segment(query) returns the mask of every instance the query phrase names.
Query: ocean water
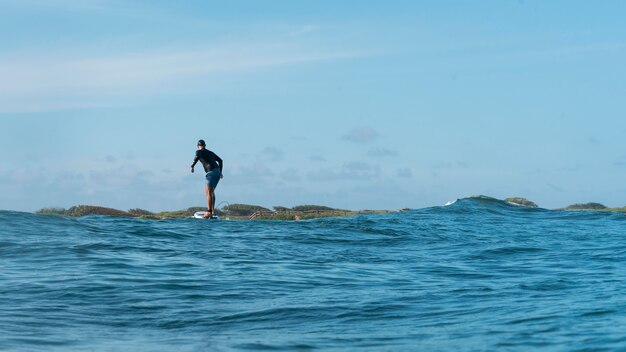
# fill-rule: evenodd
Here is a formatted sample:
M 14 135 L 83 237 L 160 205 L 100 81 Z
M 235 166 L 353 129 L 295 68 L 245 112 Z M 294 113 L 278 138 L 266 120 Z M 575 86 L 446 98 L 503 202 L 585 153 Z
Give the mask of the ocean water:
M 454 351 L 581 351 L 626 350 L 626 215 L 594 212 L 562 212 L 518 207 L 489 198 L 468 198 L 450 205 L 397 213 L 294 222 L 270 221 L 210 221 L 190 219 L 148 220 L 98 216 L 67 218 L 6 211 L 0 212 L 0 351 L 211 351 L 263 350 Z

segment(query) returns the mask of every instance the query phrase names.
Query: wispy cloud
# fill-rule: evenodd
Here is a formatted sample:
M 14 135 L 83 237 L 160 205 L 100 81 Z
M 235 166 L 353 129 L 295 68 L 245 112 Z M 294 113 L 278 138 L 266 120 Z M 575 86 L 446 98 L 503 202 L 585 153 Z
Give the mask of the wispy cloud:
M 602 144 L 602 140 L 601 140 L 597 138 L 592 136 L 593 137 L 588 137 L 587 140 L 588 143 L 594 145 L 598 145 Z
M 310 181 L 327 182 L 343 180 L 357 181 L 362 180 L 372 180 L 381 177 L 380 167 L 376 165 L 373 165 L 358 161 L 344 163 L 340 168 L 329 168 L 319 169 L 311 172 L 307 175 Z
M 49 108 L 97 106 L 109 103 L 111 97 L 116 98 L 168 92 L 176 89 L 181 82 L 214 74 L 251 71 L 307 63 L 345 59 L 359 55 L 353 52 L 311 48 L 293 43 L 271 43 L 259 44 L 241 43 L 237 45 L 207 46 L 202 48 L 185 50 L 157 50 L 111 55 L 98 55 L 87 57 L 77 53 L 78 49 L 66 48 L 66 51 L 74 53 L 67 55 L 57 52 L 37 52 L 22 56 L 0 57 L 0 112 L 13 112 L 37 110 Z
M 342 140 L 354 143 L 361 144 L 366 144 L 373 143 L 381 137 L 380 133 L 372 128 L 368 127 L 361 127 L 353 130 L 342 136 Z
M 385 148 L 373 148 L 375 149 L 370 149 L 369 153 L 371 156 L 384 157 L 398 156 L 398 152 L 397 151 Z
M 617 160 L 613 163 L 614 166 L 619 167 L 626 167 L 626 156 L 623 156 Z
M 318 27 L 313 25 L 305 25 L 300 27 L 299 27 L 289 33 L 290 36 L 300 36 L 312 33 L 318 29 Z
M 565 192 L 565 189 L 559 186 L 549 183 L 545 185 L 550 189 L 556 192 L 562 193 Z
M 272 182 L 269 181 L 274 179 L 276 174 L 268 167 L 261 165 L 248 165 L 244 166 L 237 166 L 232 168 L 232 169 L 225 178 L 233 186 L 260 185 L 266 186 Z
M 400 168 L 402 169 L 398 169 L 397 174 L 398 177 L 401 178 L 411 178 L 413 174 L 412 175 L 412 170 L 408 168 Z
M 318 155 L 317 155 L 311 155 L 309 158 L 310 160 L 318 162 L 323 162 L 327 160 L 322 156 Z
M 293 168 L 289 168 L 280 173 L 281 180 L 282 179 L 288 181 L 297 182 L 301 180 L 300 174 L 299 171 Z
M 262 150 L 262 151 L 260 155 L 261 158 L 267 159 L 271 161 L 279 161 L 283 159 L 284 152 L 276 147 L 269 146 Z

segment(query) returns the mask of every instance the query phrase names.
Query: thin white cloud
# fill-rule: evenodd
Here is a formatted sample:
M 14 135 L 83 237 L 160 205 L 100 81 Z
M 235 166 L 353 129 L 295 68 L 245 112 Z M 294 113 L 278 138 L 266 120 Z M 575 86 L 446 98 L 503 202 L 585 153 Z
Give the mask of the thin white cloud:
M 57 0 L 53 1 L 45 0 L 22 0 L 18 1 L 4 0 L 0 0 L 0 6 L 21 9 L 33 9 L 43 10 L 47 9 L 68 10 L 82 10 L 87 11 L 100 10 L 104 9 L 114 1 L 107 0 Z
M 319 29 L 317 28 L 319 27 L 312 25 L 305 25 L 296 29 L 289 33 L 290 36 L 300 36 L 304 35 L 309 34 Z

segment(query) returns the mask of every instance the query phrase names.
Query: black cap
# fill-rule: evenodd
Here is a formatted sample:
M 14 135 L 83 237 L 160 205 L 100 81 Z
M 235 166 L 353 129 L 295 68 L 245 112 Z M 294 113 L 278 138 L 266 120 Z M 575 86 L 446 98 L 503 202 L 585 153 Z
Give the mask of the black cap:
M 199 146 L 205 147 L 206 145 L 204 140 L 200 139 L 197 144 Z

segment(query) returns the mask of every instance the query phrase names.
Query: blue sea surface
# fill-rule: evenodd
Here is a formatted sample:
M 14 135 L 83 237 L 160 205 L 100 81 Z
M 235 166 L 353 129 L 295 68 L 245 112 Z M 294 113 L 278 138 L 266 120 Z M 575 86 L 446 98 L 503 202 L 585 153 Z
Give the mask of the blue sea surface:
M 70 218 L 6 211 L 0 211 L 0 351 L 230 351 L 246 350 L 471 351 L 543 351 L 626 350 L 626 215 L 621 213 L 552 211 L 514 206 L 491 198 L 477 197 L 457 201 L 451 205 L 397 213 L 304 221 L 213 221 L 190 219 L 152 220 L 98 216 Z

